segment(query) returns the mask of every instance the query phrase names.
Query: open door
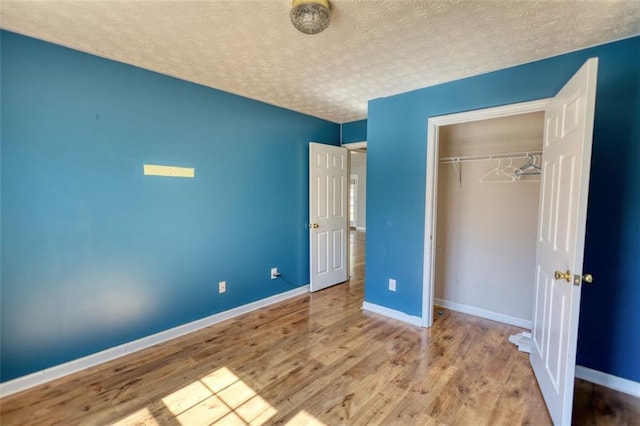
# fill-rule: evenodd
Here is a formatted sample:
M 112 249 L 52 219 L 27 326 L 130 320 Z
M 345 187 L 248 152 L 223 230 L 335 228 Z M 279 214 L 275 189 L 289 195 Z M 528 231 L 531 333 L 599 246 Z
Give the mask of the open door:
M 567 425 L 571 424 L 578 325 L 580 303 L 588 189 L 595 103 L 597 68 L 597 58 L 588 60 L 549 103 L 545 112 L 545 126 L 543 148 L 541 193 L 538 228 L 536 260 L 536 285 L 535 289 L 531 356 L 531 363 L 554 424 Z
M 309 220 L 310 236 L 310 288 L 313 292 L 347 280 L 348 267 L 347 262 L 348 250 L 348 206 L 347 202 L 348 186 L 348 150 L 342 147 L 320 144 L 311 142 L 310 146 L 309 167 L 309 206 L 310 216 Z

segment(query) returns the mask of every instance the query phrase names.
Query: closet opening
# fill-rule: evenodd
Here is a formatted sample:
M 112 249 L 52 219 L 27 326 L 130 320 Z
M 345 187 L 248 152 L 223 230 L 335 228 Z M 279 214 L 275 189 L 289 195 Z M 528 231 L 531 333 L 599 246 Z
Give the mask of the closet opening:
M 430 146 L 428 159 L 427 202 L 425 233 L 425 270 L 423 300 L 423 322 L 426 327 L 432 325 L 434 305 L 496 321 L 531 329 L 535 280 L 536 236 L 538 222 L 545 100 L 535 102 L 429 119 Z

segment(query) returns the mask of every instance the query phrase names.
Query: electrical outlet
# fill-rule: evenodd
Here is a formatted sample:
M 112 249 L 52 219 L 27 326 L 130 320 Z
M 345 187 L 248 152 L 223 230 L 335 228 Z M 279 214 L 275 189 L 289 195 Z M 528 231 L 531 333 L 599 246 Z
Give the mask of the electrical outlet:
M 226 281 L 220 281 L 219 284 L 219 293 L 225 293 L 226 291 Z
M 394 279 L 389 279 L 389 290 L 395 292 L 396 290 L 396 280 Z
M 277 267 L 273 267 L 275 268 L 271 268 L 271 279 L 277 279 L 279 275 L 279 273 Z

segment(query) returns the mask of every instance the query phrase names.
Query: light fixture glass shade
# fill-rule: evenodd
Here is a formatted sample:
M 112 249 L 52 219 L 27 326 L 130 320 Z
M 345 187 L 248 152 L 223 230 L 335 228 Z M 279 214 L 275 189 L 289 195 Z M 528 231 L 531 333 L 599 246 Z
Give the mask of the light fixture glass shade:
M 291 21 L 295 28 L 306 34 L 316 34 L 326 29 L 329 25 L 331 17 L 331 6 L 328 0 L 293 0 L 292 8 L 290 12 Z

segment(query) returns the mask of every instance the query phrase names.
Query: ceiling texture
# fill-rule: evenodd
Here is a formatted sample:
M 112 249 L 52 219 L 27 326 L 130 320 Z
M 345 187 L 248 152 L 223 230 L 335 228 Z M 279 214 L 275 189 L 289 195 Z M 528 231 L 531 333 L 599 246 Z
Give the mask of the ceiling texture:
M 0 5 L 0 27 L 12 31 L 139 67 L 340 123 L 367 118 L 367 101 L 532 61 L 640 34 L 640 0 L 407 0 L 387 1 L 365 0 L 332 0 L 333 12 L 330 27 L 318 35 L 306 35 L 297 31 L 289 21 L 290 0 L 244 0 L 166 1 L 144 0 L 114 1 L 101 0 L 63 1 L 1 0 Z

